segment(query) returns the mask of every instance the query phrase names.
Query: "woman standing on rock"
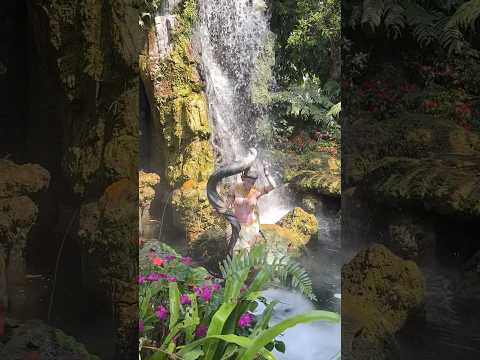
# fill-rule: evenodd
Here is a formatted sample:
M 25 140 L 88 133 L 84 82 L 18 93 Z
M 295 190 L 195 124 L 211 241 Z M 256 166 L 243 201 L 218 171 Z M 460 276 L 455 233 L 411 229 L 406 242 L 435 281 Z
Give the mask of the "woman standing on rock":
M 254 244 L 260 232 L 260 228 L 257 203 L 259 198 L 273 190 L 276 186 L 274 181 L 269 172 L 268 167 L 264 164 L 264 170 L 265 176 L 269 184 L 267 186 L 259 188 L 255 187 L 258 176 L 257 172 L 251 168 L 247 169 L 242 173 L 240 182 L 232 187 L 227 197 L 227 203 L 228 207 L 233 208 L 234 214 L 241 226 L 239 237 L 234 249 L 235 252 L 245 249 L 249 250 Z

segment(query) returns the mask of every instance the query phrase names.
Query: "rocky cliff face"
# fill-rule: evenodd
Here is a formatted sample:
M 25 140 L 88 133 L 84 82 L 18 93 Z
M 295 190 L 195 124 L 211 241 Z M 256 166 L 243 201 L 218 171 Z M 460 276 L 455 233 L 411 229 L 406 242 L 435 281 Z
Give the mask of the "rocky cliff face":
M 16 283 L 25 281 L 26 269 L 26 260 L 25 256 L 27 241 L 30 231 L 37 219 L 38 213 L 37 204 L 31 199 L 32 195 L 47 188 L 50 181 L 50 175 L 47 170 L 37 165 L 32 164 L 18 165 L 11 161 L 3 159 L 0 163 L 0 304 L 5 308 L 9 306 L 8 291 Z
M 208 103 L 203 89 L 204 85 L 198 70 L 198 57 L 193 50 L 190 37 L 197 14 L 197 1 L 188 0 L 180 2 L 169 2 L 154 19 L 148 30 L 148 38 L 147 47 L 140 57 L 141 76 L 146 88 L 152 118 L 151 127 L 151 149 L 150 170 L 158 173 L 163 180 L 162 189 L 165 194 L 156 196 L 173 209 L 175 225 L 186 232 L 188 241 L 193 241 L 207 228 L 219 222 L 208 203 L 206 196 L 206 182 L 213 171 L 214 163 L 213 151 L 210 143 L 211 129 L 208 116 Z M 165 196 L 168 192 L 172 196 Z
M 136 328 L 137 296 L 135 278 L 137 270 L 137 235 L 139 123 L 138 96 L 138 55 L 145 44 L 144 35 L 138 24 L 139 14 L 144 10 L 145 2 L 138 0 L 79 0 L 28 1 L 28 16 L 34 43 L 34 78 L 39 87 L 31 89 L 39 100 L 31 103 L 31 112 L 39 114 L 39 120 L 31 123 L 29 132 L 47 136 L 46 124 L 56 131 L 58 136 L 54 150 L 61 162 L 60 175 L 68 181 L 67 191 L 77 204 L 79 216 L 78 236 L 84 267 L 85 286 L 106 298 L 112 304 L 118 325 L 118 359 L 132 357 L 126 349 L 130 341 L 130 349 L 136 349 L 135 332 Z M 44 84 L 50 84 L 50 90 L 44 93 Z

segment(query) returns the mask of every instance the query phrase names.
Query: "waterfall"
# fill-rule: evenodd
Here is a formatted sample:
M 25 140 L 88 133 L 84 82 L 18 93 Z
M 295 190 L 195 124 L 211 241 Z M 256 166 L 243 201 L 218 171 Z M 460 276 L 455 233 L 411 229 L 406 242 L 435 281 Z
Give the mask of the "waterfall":
M 217 165 L 229 164 L 246 156 L 249 148 L 254 147 L 258 150 L 260 160 L 264 160 L 268 157 L 260 146 L 257 129 L 268 111 L 267 107 L 255 103 L 252 98 L 258 56 L 263 50 L 266 41 L 271 34 L 269 28 L 269 18 L 264 0 L 199 0 L 200 23 L 196 35 L 200 49 L 202 70 L 206 83 L 206 89 L 209 105 L 209 115 L 213 130 L 212 142 L 217 160 Z M 292 202 L 286 189 L 279 188 L 260 201 L 260 219 L 262 223 L 275 223 L 292 208 Z M 261 163 L 255 165 L 259 171 L 260 176 L 259 183 L 265 183 Z M 273 168 L 274 177 L 277 171 Z
M 209 111 L 214 131 L 213 143 L 222 163 L 229 163 L 237 158 L 245 156 L 250 146 L 257 147 L 256 134 L 256 121 L 263 110 L 253 104 L 251 96 L 252 78 L 258 53 L 261 49 L 263 40 L 269 30 L 269 26 L 267 14 L 250 0 L 218 0 L 214 1 L 200 0 L 200 23 L 199 30 L 201 49 L 201 58 L 207 85 L 207 94 L 209 101 Z

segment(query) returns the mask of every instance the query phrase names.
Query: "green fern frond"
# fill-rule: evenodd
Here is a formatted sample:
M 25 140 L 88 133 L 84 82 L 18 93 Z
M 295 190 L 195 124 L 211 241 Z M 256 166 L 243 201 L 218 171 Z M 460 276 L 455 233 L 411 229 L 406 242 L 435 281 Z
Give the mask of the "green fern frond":
M 367 24 L 371 26 L 372 30 L 374 30 L 381 24 L 382 18 L 384 14 L 384 0 L 365 0 L 363 3 L 362 24 Z
M 236 280 L 242 280 L 241 277 L 246 271 L 250 271 L 254 269 L 261 269 L 266 271 L 270 276 L 270 281 L 274 282 L 278 282 L 285 287 L 291 287 L 310 299 L 315 300 L 311 279 L 305 269 L 298 263 L 292 260 L 287 256 L 269 258 L 269 253 L 268 248 L 264 245 L 260 245 L 255 247 L 248 253 L 244 253 L 225 259 L 220 266 L 221 272 L 225 279 L 230 278 Z
M 396 39 L 402 36 L 407 27 L 420 46 L 428 46 L 434 43 L 440 44 L 450 54 L 457 53 L 464 51 L 470 47 L 461 30 L 469 27 L 473 30 L 476 22 L 480 16 L 480 0 L 470 0 L 460 6 L 453 16 L 449 15 L 451 8 L 455 5 L 452 1 L 426 5 L 425 2 L 409 0 L 362 0 L 362 6 L 353 6 L 349 21 L 352 27 L 356 27 L 361 17 L 361 23 L 369 25 L 374 31 L 383 23 L 389 37 Z
M 448 23 L 448 27 L 456 28 L 456 27 L 465 29 L 470 28 L 474 31 L 476 21 L 480 16 L 480 0 L 470 0 L 461 5 L 450 19 Z
M 393 2 L 388 8 L 385 13 L 385 17 L 384 22 L 388 32 L 390 36 L 395 39 L 399 38 L 402 34 L 403 30 L 405 27 L 405 12 L 404 8 L 395 2 Z

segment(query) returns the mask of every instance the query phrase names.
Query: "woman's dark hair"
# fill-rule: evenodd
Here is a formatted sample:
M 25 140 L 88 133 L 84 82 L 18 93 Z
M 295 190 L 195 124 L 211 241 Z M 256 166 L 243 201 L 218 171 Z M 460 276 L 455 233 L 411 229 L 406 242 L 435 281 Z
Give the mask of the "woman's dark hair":
M 254 179 L 254 180 L 258 179 L 258 175 L 256 170 L 251 168 L 247 168 L 249 169 L 244 170 L 241 176 L 243 177 L 241 178 L 247 178 Z

